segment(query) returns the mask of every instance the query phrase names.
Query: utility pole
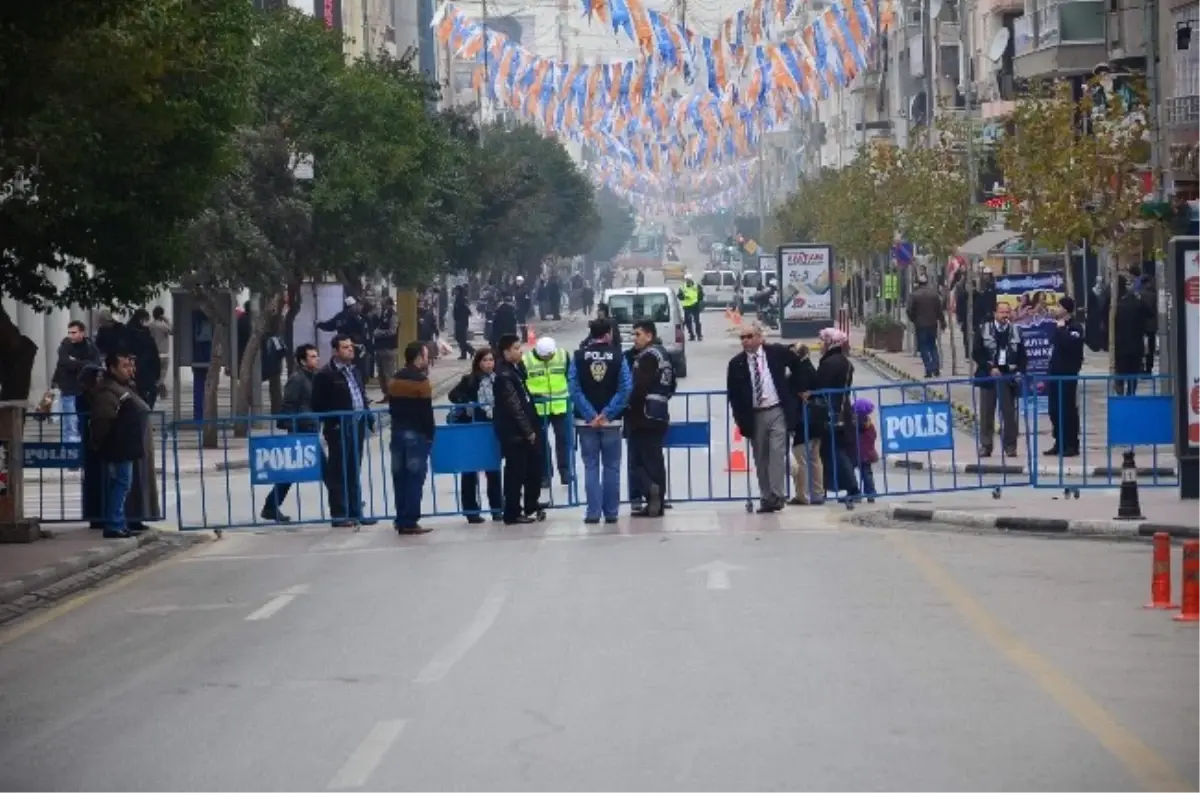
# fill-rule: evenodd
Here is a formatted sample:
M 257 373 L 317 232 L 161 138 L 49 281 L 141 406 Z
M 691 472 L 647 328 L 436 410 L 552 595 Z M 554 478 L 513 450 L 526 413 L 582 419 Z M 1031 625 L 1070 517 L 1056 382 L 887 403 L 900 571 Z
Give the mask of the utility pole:
M 1144 20 L 1143 25 L 1146 43 L 1146 81 L 1148 105 L 1145 111 L 1146 122 L 1151 139 L 1151 148 L 1150 152 L 1154 195 L 1155 201 L 1160 202 L 1164 201 L 1163 166 L 1163 143 L 1162 126 L 1160 122 L 1161 100 L 1161 59 L 1158 47 L 1159 4 L 1158 0 L 1144 0 L 1143 5 Z
M 489 71 L 489 54 L 488 31 L 487 25 L 488 21 L 488 5 L 487 0 L 481 0 L 481 20 L 483 35 L 483 77 L 477 90 L 477 96 L 479 120 L 479 139 L 481 149 L 484 143 L 485 132 L 484 128 L 485 122 L 484 106 L 486 97 L 486 89 Z
M 937 23 L 932 17 L 932 0 L 923 0 L 922 17 L 923 28 L 922 43 L 922 54 L 926 100 L 926 136 L 927 144 L 932 146 L 935 139 L 934 123 L 935 113 L 938 102 L 936 92 L 937 82 L 934 61 L 934 39 Z

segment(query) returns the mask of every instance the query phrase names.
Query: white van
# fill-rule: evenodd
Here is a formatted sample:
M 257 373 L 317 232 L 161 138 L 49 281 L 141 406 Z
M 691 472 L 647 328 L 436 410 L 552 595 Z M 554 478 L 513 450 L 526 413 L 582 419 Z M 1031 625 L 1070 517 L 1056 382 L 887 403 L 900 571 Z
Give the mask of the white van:
M 732 270 L 706 270 L 701 275 L 699 284 L 703 289 L 705 297 L 704 309 L 709 310 L 722 310 L 733 305 L 736 299 L 738 280 L 737 274 Z
M 687 376 L 687 366 L 683 312 L 674 289 L 666 286 L 648 286 L 642 287 L 609 289 L 604 292 L 603 301 L 608 307 L 609 316 L 616 321 L 620 334 L 623 349 L 632 348 L 633 322 L 648 320 L 655 324 L 657 333 L 665 350 L 671 357 L 677 379 Z

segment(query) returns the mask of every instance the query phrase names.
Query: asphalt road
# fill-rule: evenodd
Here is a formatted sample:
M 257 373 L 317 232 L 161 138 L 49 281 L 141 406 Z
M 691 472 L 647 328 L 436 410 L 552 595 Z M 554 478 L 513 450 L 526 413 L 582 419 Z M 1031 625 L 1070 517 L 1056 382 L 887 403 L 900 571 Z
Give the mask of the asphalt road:
M 1198 651 L 1195 629 L 1143 609 L 1151 561 L 1145 546 L 861 528 L 845 524 L 842 508 L 793 508 L 768 517 L 745 515 L 739 504 L 681 503 L 662 521 L 623 519 L 617 526 L 584 526 L 580 508 L 555 510 L 546 523 L 525 527 L 468 527 L 460 518 L 432 519 L 433 534 L 401 539 L 383 525 L 355 533 L 318 526 L 266 533 L 239 532 L 15 626 L 0 635 L 0 790 L 462 790 L 1014 789 L 1061 790 L 1197 789 Z M 714 331 L 696 348 L 688 390 L 719 388 L 734 340 Z

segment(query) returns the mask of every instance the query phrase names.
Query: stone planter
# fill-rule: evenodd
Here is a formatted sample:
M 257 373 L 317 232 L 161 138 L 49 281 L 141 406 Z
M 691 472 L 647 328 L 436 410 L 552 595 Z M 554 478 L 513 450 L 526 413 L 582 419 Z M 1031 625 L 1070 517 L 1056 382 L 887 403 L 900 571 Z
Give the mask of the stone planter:
M 884 327 L 868 327 L 865 338 L 865 344 L 867 348 L 891 353 L 903 351 L 904 333 L 904 327 L 897 325 Z

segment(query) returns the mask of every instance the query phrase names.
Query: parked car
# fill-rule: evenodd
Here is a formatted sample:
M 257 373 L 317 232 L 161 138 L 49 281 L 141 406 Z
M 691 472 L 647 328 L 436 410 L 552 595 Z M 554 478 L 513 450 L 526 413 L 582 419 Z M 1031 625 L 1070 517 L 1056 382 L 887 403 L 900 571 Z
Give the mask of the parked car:
M 701 274 L 700 282 L 705 294 L 705 310 L 722 310 L 733 305 L 737 299 L 738 287 L 738 277 L 736 271 L 729 269 L 707 270 Z

